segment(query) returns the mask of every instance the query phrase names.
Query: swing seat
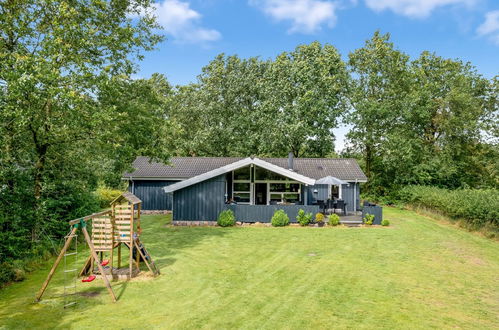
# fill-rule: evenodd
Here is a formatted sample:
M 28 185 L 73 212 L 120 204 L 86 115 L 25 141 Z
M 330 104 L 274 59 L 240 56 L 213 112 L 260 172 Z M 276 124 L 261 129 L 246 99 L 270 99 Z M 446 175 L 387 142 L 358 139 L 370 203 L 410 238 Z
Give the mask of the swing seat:
M 105 266 L 109 264 L 109 260 L 104 260 L 101 264 L 101 266 Z
M 82 280 L 82 282 L 93 282 L 91 281 L 95 280 L 96 276 L 94 275 L 92 275 Z

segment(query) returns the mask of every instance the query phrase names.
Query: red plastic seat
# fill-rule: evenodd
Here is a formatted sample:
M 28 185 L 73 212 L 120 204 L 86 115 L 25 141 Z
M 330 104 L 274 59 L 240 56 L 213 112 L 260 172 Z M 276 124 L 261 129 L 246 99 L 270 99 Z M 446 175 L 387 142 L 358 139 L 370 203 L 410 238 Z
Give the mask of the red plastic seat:
M 84 279 L 82 279 L 82 282 L 93 282 L 91 281 L 95 280 L 96 276 L 94 275 L 92 275 Z
M 101 264 L 101 266 L 105 266 L 108 265 L 109 261 L 110 260 L 104 260 Z

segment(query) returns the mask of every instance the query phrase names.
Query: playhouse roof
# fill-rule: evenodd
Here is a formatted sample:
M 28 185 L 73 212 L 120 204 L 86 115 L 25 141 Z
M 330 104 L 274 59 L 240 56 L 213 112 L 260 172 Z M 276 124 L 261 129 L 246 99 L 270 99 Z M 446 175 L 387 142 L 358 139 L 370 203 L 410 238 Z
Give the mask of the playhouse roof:
M 111 204 L 113 204 L 117 202 L 119 202 L 124 199 L 133 204 L 138 204 L 142 202 L 139 198 L 130 192 L 125 192 L 123 193 L 111 202 Z

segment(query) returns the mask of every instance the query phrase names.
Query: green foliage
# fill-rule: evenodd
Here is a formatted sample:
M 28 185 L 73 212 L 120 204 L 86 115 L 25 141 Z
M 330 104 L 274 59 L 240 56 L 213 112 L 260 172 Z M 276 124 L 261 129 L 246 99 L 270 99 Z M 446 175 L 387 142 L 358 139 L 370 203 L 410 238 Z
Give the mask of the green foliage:
M 232 210 L 223 210 L 219 215 L 219 216 L 217 220 L 217 224 L 222 227 L 225 227 L 234 226 L 236 222 L 235 216 Z
M 319 212 L 319 214 L 318 212 L 315 216 L 315 222 L 319 223 L 323 223 L 325 218 L 324 214 Z
M 274 213 L 274 214 L 271 219 L 271 222 L 272 226 L 276 227 L 280 227 L 287 226 L 289 223 L 289 218 L 287 214 L 282 210 L 276 210 Z
M 68 231 L 67 220 L 99 210 L 99 201 L 93 193 L 99 181 L 105 180 L 119 186 L 121 170 L 127 167 L 138 153 L 163 153 L 162 140 L 156 140 L 165 123 L 165 91 L 159 92 L 154 82 L 134 81 L 129 78 L 135 70 L 135 61 L 140 59 L 144 50 L 150 50 L 163 38 L 153 32 L 158 26 L 152 16 L 147 13 L 153 4 L 148 1 L 61 1 L 39 0 L 41 1 L 1 2 L 0 22 L 0 164 L 0 263 L 40 256 L 43 250 L 57 251 L 62 238 Z
M 340 221 L 340 217 L 336 214 L 334 213 L 329 215 L 329 220 L 328 222 L 330 226 L 336 226 L 338 225 Z
M 364 216 L 363 220 L 364 224 L 368 225 L 372 225 L 375 218 L 375 215 L 373 215 L 368 213 Z
M 499 191 L 494 189 L 485 189 L 481 190 L 475 189 L 463 189 L 451 190 L 425 186 L 408 186 L 399 191 L 399 200 L 404 203 L 427 208 L 440 212 L 449 217 L 456 219 L 463 219 L 469 224 L 471 228 L 477 229 L 489 225 L 495 228 L 499 228 Z
M 294 51 L 281 53 L 275 59 L 263 60 L 256 58 L 241 59 L 237 56 L 219 55 L 205 67 L 196 84 L 191 84 L 177 89 L 173 101 L 170 118 L 175 129 L 171 132 L 175 138 L 175 152 L 182 155 L 233 156 L 246 156 L 250 154 L 273 156 L 286 156 L 290 150 L 297 156 L 324 156 L 334 152 L 333 144 L 334 138 L 331 128 L 336 127 L 340 116 L 346 107 L 345 96 L 348 89 L 349 78 L 346 66 L 337 50 L 331 45 L 322 45 L 316 42 L 306 45 L 299 45 Z M 249 134 L 232 134 L 236 131 L 243 131 Z
M 381 225 L 384 226 L 388 226 L 390 225 L 390 221 L 388 219 L 384 219 L 381 221 Z
M 306 212 L 302 209 L 300 209 L 296 218 L 298 223 L 302 226 L 306 226 L 311 222 L 312 218 L 312 213 L 304 213 Z
M 99 187 L 95 192 L 99 202 L 99 206 L 102 208 L 109 208 L 111 202 L 123 193 L 123 191 L 121 190 L 104 187 Z
M 498 148 L 492 137 L 497 141 L 497 80 L 489 81 L 478 74 L 473 66 L 458 60 L 450 60 L 425 51 L 416 59 L 411 62 L 408 55 L 396 49 L 389 39 L 389 35 L 376 32 L 372 38 L 362 47 L 349 54 L 349 67 L 354 77 L 353 88 L 349 98 L 353 106 L 346 119 L 353 127 L 347 136 L 351 145 L 345 154 L 359 158 L 369 180 L 364 188 L 377 196 L 385 196 L 405 185 L 412 184 L 433 185 L 452 188 L 465 187 L 499 187 Z

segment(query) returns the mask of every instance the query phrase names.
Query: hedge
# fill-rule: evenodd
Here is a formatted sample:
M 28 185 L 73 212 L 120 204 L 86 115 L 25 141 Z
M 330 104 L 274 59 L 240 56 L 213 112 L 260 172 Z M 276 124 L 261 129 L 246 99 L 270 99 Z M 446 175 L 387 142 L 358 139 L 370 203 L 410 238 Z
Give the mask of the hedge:
M 456 219 L 462 219 L 476 229 L 489 225 L 499 229 L 499 191 L 494 189 L 465 189 L 451 190 L 426 186 L 408 186 L 401 189 L 398 194 L 398 199 L 403 203 L 427 208 L 438 211 L 444 215 Z

